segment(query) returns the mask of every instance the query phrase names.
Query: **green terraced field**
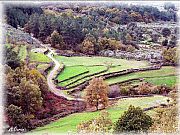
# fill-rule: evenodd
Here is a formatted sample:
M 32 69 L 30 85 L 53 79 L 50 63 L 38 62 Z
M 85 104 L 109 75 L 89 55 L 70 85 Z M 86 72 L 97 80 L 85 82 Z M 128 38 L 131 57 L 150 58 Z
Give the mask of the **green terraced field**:
M 89 71 L 85 66 L 67 66 L 69 67 L 65 67 L 65 69 L 58 75 L 57 80 L 59 81 L 63 81 L 74 76 L 85 73 Z
M 158 85 L 167 84 L 165 85 L 172 87 L 173 85 L 174 87 L 177 82 L 178 78 L 178 76 L 164 76 L 166 77 L 161 77 L 149 78 L 145 78 L 145 81 L 149 82 L 153 84 Z
M 20 47 L 18 56 L 20 59 L 20 60 L 24 61 L 27 56 L 27 49 L 25 45 L 21 45 L 21 47 Z
M 117 77 L 114 77 L 106 80 L 107 83 L 108 81 L 108 84 L 112 84 L 124 81 L 131 79 L 147 77 L 157 77 L 157 78 L 162 76 L 175 75 L 176 75 L 176 71 L 175 67 L 168 66 L 164 66 L 166 67 L 163 67 L 159 70 L 144 71 L 142 72 L 132 73 L 130 74 Z
M 95 111 L 97 112 L 90 112 L 78 113 L 70 115 L 66 117 L 62 118 L 43 127 L 40 127 L 36 129 L 31 133 L 35 134 L 43 134 L 47 132 L 50 133 L 59 133 L 76 132 L 76 127 L 80 122 L 89 120 L 98 116 L 99 115 L 99 111 Z M 160 96 L 153 96 L 155 97 L 150 97 L 134 98 L 120 99 L 117 103 L 117 105 L 111 107 L 106 109 L 110 114 L 111 118 L 113 122 L 117 121 L 118 119 L 129 106 L 129 105 L 140 106 L 141 108 L 145 108 L 150 107 L 155 105 L 159 105 L 161 103 L 167 103 L 167 101 L 168 97 Z M 153 115 L 153 110 L 150 111 L 146 113 L 150 114 L 148 115 Z
M 76 86 L 87 80 L 91 79 L 93 76 L 97 76 L 109 73 L 120 71 L 132 68 L 138 68 L 147 67 L 148 65 L 148 63 L 144 61 L 137 61 L 133 60 L 119 59 L 107 57 L 71 57 L 59 56 L 55 56 L 56 59 L 60 62 L 62 62 L 65 66 L 78 66 L 80 71 L 82 67 L 82 66 L 86 66 L 86 67 L 89 71 L 88 73 L 84 74 L 78 76 L 74 75 L 75 77 L 71 79 L 67 80 L 63 82 L 58 83 L 59 86 L 68 86 L 67 88 Z M 71 71 L 63 71 L 64 72 L 60 73 L 57 79 L 60 80 L 63 80 L 64 78 L 68 78 Z M 105 72 L 95 75 L 93 74 L 101 72 L 103 71 Z M 107 72 L 106 69 L 109 65 L 110 68 L 108 70 Z M 72 73 L 71 76 L 72 77 L 74 73 Z M 80 73 L 82 72 L 78 71 L 80 75 Z M 60 78 L 62 74 L 62 78 L 60 79 Z M 101 65 L 102 66 L 97 66 L 97 65 Z M 79 69 L 74 69 L 77 70 Z M 64 69 L 66 70 L 66 68 Z
M 33 62 L 51 62 L 51 61 L 47 56 L 42 53 L 29 52 L 31 53 L 29 53 L 30 55 L 30 60 Z
M 67 86 L 67 84 L 69 87 L 73 87 L 71 86 L 76 85 L 82 82 L 83 81 L 84 81 L 90 78 L 91 77 L 85 77 L 91 75 L 92 75 L 96 73 L 103 72 L 101 71 L 106 71 L 107 69 L 107 67 L 105 66 L 89 66 L 85 68 L 89 71 L 88 73 L 77 76 L 64 82 L 59 83 L 60 86 Z M 74 83 L 71 85 L 69 85 L 70 83 L 74 82 L 76 83 Z M 80 80 L 76 82 L 75 81 L 78 80 L 79 78 Z M 85 79 L 82 79 L 83 78 Z
M 132 63 L 130 64 L 136 67 L 140 67 L 148 65 L 147 64 L 147 62 L 138 61 L 132 60 L 119 59 L 108 57 L 97 57 L 99 56 L 93 57 L 84 57 L 86 56 L 80 57 L 72 57 L 58 56 L 56 55 L 55 57 L 58 61 L 63 63 L 67 66 L 71 66 L 84 65 L 88 66 L 93 65 L 110 65 L 114 66 L 121 65 L 131 65 L 128 63 Z

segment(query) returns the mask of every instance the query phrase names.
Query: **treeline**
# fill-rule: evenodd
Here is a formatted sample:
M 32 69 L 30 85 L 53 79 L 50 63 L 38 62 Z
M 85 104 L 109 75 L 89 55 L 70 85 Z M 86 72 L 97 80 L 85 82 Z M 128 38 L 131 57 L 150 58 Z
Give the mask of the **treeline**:
M 46 43 L 48 42 L 47 39 L 49 38 L 55 29 L 60 35 L 62 35 L 64 41 L 67 47 L 63 49 L 76 49 L 78 44 L 82 43 L 87 34 L 91 34 L 92 35 L 97 39 L 99 38 L 97 37 L 106 37 L 110 38 L 115 37 L 118 39 L 118 34 L 115 30 L 111 29 L 106 30 L 105 28 L 106 24 L 104 22 L 100 21 L 95 21 L 91 18 L 89 16 L 77 17 L 64 12 L 64 14 L 56 16 L 51 14 L 33 14 L 30 18 L 27 24 L 25 25 L 24 30 L 29 33 L 33 33 L 35 37 Z
M 173 21 L 177 22 L 177 15 L 175 10 L 175 6 L 172 4 L 165 4 L 164 7 L 165 10 L 164 11 L 160 11 L 157 7 L 148 6 L 132 5 L 118 4 L 114 5 L 110 4 L 111 5 L 102 5 L 104 6 L 96 5 L 90 5 L 66 7 L 66 8 L 59 6 L 61 7 L 56 7 L 54 10 L 59 12 L 66 11 L 67 8 L 70 8 L 74 13 L 90 15 L 95 19 L 93 20 L 104 19 L 107 21 L 109 20 L 118 24 L 127 24 L 130 22 L 147 22 L 145 23 L 156 21 Z M 54 9 L 50 7 L 49 9 L 52 10 Z
M 27 6 L 17 5 L 7 4 L 9 5 L 5 5 L 5 9 L 6 19 L 7 23 L 16 28 L 17 28 L 19 24 L 20 27 L 24 27 L 24 26 L 28 21 L 30 16 L 35 13 L 42 14 L 43 12 L 43 11 L 40 7 L 32 6 Z
M 21 63 L 17 53 L 13 51 L 13 50 L 10 46 L 10 48 L 5 47 L 5 57 L 4 61 L 5 65 L 5 91 L 4 96 L 6 97 L 5 108 L 5 113 L 6 121 L 11 129 L 11 127 L 14 127 L 21 129 L 23 129 L 23 131 L 28 130 L 33 128 L 32 124 L 32 120 L 37 118 L 37 114 L 42 108 L 44 104 L 44 100 L 47 96 L 48 90 L 48 86 L 46 80 L 44 76 L 40 74 L 40 72 L 35 69 L 31 69 L 27 67 L 28 66 L 23 63 Z
M 164 21 L 177 21 L 176 10 L 171 6 L 167 8 L 163 11 L 159 11 L 156 7 L 149 6 L 121 5 L 97 6 L 86 6 L 88 5 L 77 6 L 65 7 L 58 5 L 49 6 L 41 7 L 43 8 L 37 7 L 8 6 L 5 11 L 6 11 L 6 17 L 7 23 L 17 28 L 18 25 L 24 28 L 24 31 L 31 33 L 37 38 L 45 43 L 49 43 L 55 47 L 55 46 L 60 49 L 67 50 L 71 49 L 77 52 L 81 52 L 89 54 L 95 54 L 103 49 L 115 50 L 116 49 L 128 50 L 126 45 L 131 45 L 138 49 L 137 44 L 140 40 L 144 40 L 142 34 L 143 36 L 144 31 L 136 26 L 136 24 L 132 25 L 131 26 L 132 22 L 153 22 L 161 20 Z M 120 24 L 128 24 L 126 28 L 120 28 Z M 56 34 L 56 38 L 52 37 L 54 30 Z M 167 40 L 163 44 L 167 45 Z M 54 42 L 50 39 L 54 38 Z M 152 36 L 153 40 L 154 40 L 153 34 Z M 100 45 L 104 45 L 104 48 Z M 130 50 L 134 50 L 131 47 Z M 90 38 L 86 38 L 90 36 Z M 59 41 L 55 41 L 57 39 Z

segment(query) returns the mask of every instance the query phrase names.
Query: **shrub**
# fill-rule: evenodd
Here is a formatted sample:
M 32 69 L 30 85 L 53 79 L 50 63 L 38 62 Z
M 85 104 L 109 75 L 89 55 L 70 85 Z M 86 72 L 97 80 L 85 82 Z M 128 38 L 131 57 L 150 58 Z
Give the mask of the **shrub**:
M 135 51 L 135 47 L 131 45 L 128 45 L 127 49 L 125 50 L 129 52 L 134 52 Z
M 109 94 L 108 92 L 108 97 L 111 98 L 119 97 L 120 95 L 120 90 L 118 85 L 113 85 L 115 86 L 111 86 L 110 89 Z
M 148 130 L 153 123 L 152 118 L 143 112 L 143 110 L 139 107 L 135 107 L 131 105 L 130 105 L 127 111 L 124 112 L 124 113 L 119 119 L 116 123 L 114 128 L 114 132 L 116 133 L 125 132 L 144 132 Z
M 126 86 L 122 86 L 120 90 L 120 94 L 124 96 L 130 95 L 129 94 L 129 88 L 131 87 Z
M 171 33 L 170 29 L 168 28 L 163 28 L 162 31 L 162 35 L 165 37 L 169 36 Z
M 167 46 L 168 44 L 168 39 L 164 39 L 162 42 L 162 46 Z
M 154 132 L 172 133 L 177 131 L 178 127 L 178 120 L 177 122 L 178 116 L 178 109 L 176 105 L 172 105 L 167 108 L 157 108 L 156 110 L 156 114 L 154 118 L 154 122 L 151 128 L 149 129 Z
M 165 62 L 172 63 L 170 64 L 177 65 L 178 63 L 178 54 L 176 46 L 175 48 L 172 48 L 164 49 L 162 54 L 164 61 Z
M 113 124 L 111 118 L 110 120 L 109 113 L 106 111 L 101 111 L 100 116 L 94 119 L 90 120 L 89 121 L 80 123 L 77 127 L 78 132 L 81 133 L 96 133 L 94 132 L 98 133 L 102 132 L 105 133 L 109 132 L 112 127 Z
M 159 94 L 168 94 L 172 89 L 169 87 L 165 85 L 159 85 L 161 86 L 157 86 L 158 91 L 159 89 Z
M 137 86 L 138 92 L 139 94 L 146 95 L 151 93 L 150 85 L 146 82 L 141 83 L 138 87 Z

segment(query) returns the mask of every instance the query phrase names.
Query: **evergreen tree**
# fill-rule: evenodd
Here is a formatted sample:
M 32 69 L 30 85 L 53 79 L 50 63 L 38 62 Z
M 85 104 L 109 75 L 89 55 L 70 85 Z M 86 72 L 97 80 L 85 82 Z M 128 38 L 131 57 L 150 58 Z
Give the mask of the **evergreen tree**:
M 52 47 L 57 47 L 61 49 L 66 49 L 64 47 L 64 43 L 63 38 L 56 30 L 52 32 L 54 33 L 51 34 L 51 43 Z
M 130 105 L 127 111 L 124 112 L 124 113 L 119 119 L 116 123 L 114 128 L 114 132 L 116 133 L 127 132 L 145 132 L 150 128 L 153 123 L 152 118 L 143 112 L 143 110 L 139 107 L 135 107 L 131 105 Z

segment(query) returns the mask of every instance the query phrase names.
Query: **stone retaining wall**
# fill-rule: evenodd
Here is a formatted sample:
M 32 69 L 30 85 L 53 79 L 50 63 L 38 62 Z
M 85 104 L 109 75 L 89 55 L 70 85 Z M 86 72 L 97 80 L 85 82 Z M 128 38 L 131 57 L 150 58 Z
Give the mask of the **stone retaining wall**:
M 76 80 L 77 81 L 72 82 L 67 85 L 68 86 L 82 79 L 93 76 L 99 74 L 103 73 L 107 71 L 108 71 L 109 68 L 106 68 L 108 69 L 98 72 L 97 72 L 93 74 L 87 75 L 83 77 Z M 75 85 L 71 87 L 68 87 L 68 89 L 74 88 L 92 79 L 88 79 L 88 80 L 82 82 L 82 83 Z
M 124 75 L 131 73 L 139 72 L 143 71 L 156 70 L 160 69 L 162 67 L 159 65 L 150 67 L 146 68 L 134 69 L 129 69 L 125 70 L 112 73 L 110 73 L 103 75 L 101 75 L 96 77 L 100 77 L 100 76 L 104 78 L 105 79 L 107 79 L 113 77 Z M 76 85 L 78 86 L 73 86 L 78 88 L 73 89 L 73 90 L 68 92 L 68 94 L 72 94 L 73 92 L 82 91 L 89 83 L 89 79 L 88 81 L 82 82 L 83 83 Z

